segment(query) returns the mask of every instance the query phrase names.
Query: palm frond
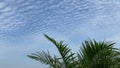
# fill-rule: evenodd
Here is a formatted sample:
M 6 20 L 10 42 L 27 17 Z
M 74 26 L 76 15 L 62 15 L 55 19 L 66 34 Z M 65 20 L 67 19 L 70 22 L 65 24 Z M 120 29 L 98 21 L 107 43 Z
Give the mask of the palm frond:
M 70 65 L 74 65 L 74 61 L 75 57 L 74 58 L 74 53 L 72 53 L 70 47 L 69 49 L 68 45 L 63 43 L 63 41 L 58 42 L 54 39 L 50 37 L 45 34 L 44 35 L 45 37 L 55 45 L 59 52 L 63 61 L 65 65 L 65 68 L 71 68 L 72 66 Z
M 102 41 L 104 42 L 98 42 L 94 40 L 93 41 L 91 40 L 86 40 L 83 44 L 82 42 L 82 47 L 79 52 L 78 55 L 79 62 L 80 64 L 79 65 L 84 68 L 91 68 L 92 66 L 92 68 L 96 67 L 99 68 L 104 67 L 105 68 L 106 65 L 106 68 L 109 68 L 110 64 L 112 64 L 111 61 L 112 63 L 112 58 L 114 53 L 113 52 L 115 51 L 115 47 L 114 49 L 113 46 L 115 43 L 110 43 Z
M 40 51 L 42 52 L 31 53 L 30 55 L 27 55 L 28 57 L 37 61 L 39 61 L 43 63 L 44 64 L 50 65 L 50 67 L 57 68 L 55 67 L 60 68 L 61 68 L 60 65 L 59 59 L 56 58 L 56 56 L 52 57 L 52 55 L 51 57 L 49 52 Z

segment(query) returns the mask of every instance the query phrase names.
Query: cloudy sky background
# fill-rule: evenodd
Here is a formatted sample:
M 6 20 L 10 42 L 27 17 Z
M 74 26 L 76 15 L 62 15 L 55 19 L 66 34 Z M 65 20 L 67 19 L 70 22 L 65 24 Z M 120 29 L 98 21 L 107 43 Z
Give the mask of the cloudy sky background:
M 56 40 L 63 40 L 67 43 L 69 44 L 73 51 L 77 51 L 83 41 L 84 40 L 89 38 L 93 39 L 94 38 L 99 41 L 101 40 L 113 41 L 117 42 L 116 47 L 120 48 L 120 20 L 120 1 L 116 0 L 66 0 L 0 0 L 0 68 L 47 68 L 47 66 L 30 59 L 26 56 L 30 53 L 42 50 L 47 50 L 51 51 L 52 54 L 56 53 L 57 54 L 55 47 L 45 38 L 44 39 L 43 33 L 45 33 L 52 37 L 56 38 Z

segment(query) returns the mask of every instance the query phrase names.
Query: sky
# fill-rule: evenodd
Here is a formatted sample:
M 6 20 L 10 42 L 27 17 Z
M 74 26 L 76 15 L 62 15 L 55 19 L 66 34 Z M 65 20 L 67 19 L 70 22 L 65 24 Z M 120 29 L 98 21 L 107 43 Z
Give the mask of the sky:
M 35 61 L 27 57 L 28 54 L 43 50 L 45 51 L 49 50 L 52 54 L 58 54 L 56 49 L 53 44 L 46 39 L 43 34 L 45 33 L 46 34 L 56 39 L 57 41 L 64 40 L 65 43 L 69 44 L 68 46 L 74 51 L 78 51 L 81 44 L 84 40 L 91 38 L 91 39 L 95 39 L 98 41 L 103 41 L 103 40 L 116 42 L 116 43 L 115 47 L 120 48 L 120 28 L 120 1 L 118 0 L 0 0 L 0 68 L 47 68 L 49 67 L 45 65 Z

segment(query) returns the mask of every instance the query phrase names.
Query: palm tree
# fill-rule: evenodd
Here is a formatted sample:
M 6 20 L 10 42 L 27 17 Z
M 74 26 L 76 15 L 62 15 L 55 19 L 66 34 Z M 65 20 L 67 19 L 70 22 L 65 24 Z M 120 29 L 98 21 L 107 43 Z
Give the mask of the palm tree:
M 30 55 L 27 56 L 38 61 L 42 62 L 42 63 L 50 65 L 50 68 L 76 68 L 72 66 L 75 66 L 75 58 L 74 53 L 72 53 L 71 49 L 66 45 L 68 44 L 64 44 L 63 41 L 58 42 L 54 40 L 54 39 L 50 37 L 45 34 L 44 35 L 45 37 L 55 45 L 58 50 L 60 54 L 60 57 L 57 58 L 56 55 L 52 56 L 48 53 L 50 52 L 43 52 L 45 51 L 34 53 L 33 53 Z
M 86 40 L 83 44 L 82 42 L 82 46 L 78 54 L 78 64 L 80 68 L 118 68 L 120 65 L 119 66 L 120 60 L 120 53 L 118 49 L 113 47 L 113 45 L 116 43 L 108 42 L 103 42 L 105 41 L 101 42 L 96 42 L 94 39 L 93 41 L 89 40 L 87 42 Z
M 41 63 L 49 65 L 50 68 L 118 68 L 120 65 L 119 66 L 120 60 L 120 53 L 118 49 L 113 47 L 115 43 L 109 42 L 104 42 L 106 41 L 100 42 L 98 42 L 94 40 L 87 40 L 82 43 L 82 47 L 80 49 L 78 53 L 73 53 L 69 47 L 68 46 L 68 45 L 63 43 L 63 41 L 57 42 L 59 41 L 57 41 L 53 38 L 49 37 L 48 35 L 44 34 L 45 37 L 55 45 L 58 50 L 60 54 L 60 57 L 56 57 L 56 55 L 52 56 L 50 54 L 48 50 L 47 52 L 43 51 L 34 53 L 29 54 L 31 55 L 26 55 L 30 58 L 41 62 Z

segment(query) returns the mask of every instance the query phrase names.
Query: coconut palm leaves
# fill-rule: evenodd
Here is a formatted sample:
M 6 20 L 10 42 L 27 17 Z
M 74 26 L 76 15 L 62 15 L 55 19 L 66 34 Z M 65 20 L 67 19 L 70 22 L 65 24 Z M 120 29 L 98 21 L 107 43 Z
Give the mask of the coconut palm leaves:
M 116 60 L 116 59 L 120 57 L 117 57 L 120 55 L 119 51 L 115 48 L 113 48 L 113 45 L 116 43 L 104 42 L 105 41 L 101 42 L 96 42 L 94 39 L 93 41 L 89 40 L 87 42 L 86 40 L 83 44 L 82 42 L 82 48 L 80 50 L 78 55 L 79 65 L 81 68 L 113 68 L 118 62 L 119 64 L 119 60 L 117 63 Z
M 64 44 L 63 41 L 58 42 L 54 40 L 54 39 L 50 37 L 45 34 L 44 34 L 46 38 L 54 44 L 58 50 L 61 56 L 62 62 L 63 64 L 64 62 L 64 68 L 74 68 L 72 66 L 74 63 L 74 58 L 75 60 L 74 53 L 71 52 L 71 49 L 66 45 L 68 44 Z
M 73 53 L 69 47 L 68 46 L 68 45 L 63 43 L 63 41 L 58 42 L 54 39 L 45 34 L 44 35 L 47 39 L 53 43 L 58 50 L 60 54 L 60 57 L 56 57 L 56 55 L 52 56 L 50 55 L 49 51 L 47 52 L 42 51 L 40 52 L 35 53 L 31 53 L 28 57 L 41 62 L 41 63 L 46 64 L 50 66 L 50 68 L 119 68 L 120 66 L 120 53 L 118 49 L 113 47 L 115 43 L 109 42 L 98 42 L 94 40 L 87 40 L 82 43 L 82 47 L 80 49 L 78 53 Z
M 56 57 L 52 57 L 49 53 L 50 52 L 46 52 L 43 51 L 35 53 L 30 53 L 32 54 L 27 56 L 29 57 L 38 61 L 39 61 L 44 64 L 50 65 L 50 67 L 56 68 L 60 68 L 61 66 L 59 63 L 58 59 Z
M 54 57 L 50 56 L 49 52 L 47 53 L 43 51 L 41 52 L 33 53 L 30 55 L 27 56 L 29 57 L 36 60 L 46 64 L 49 64 L 51 66 L 49 67 L 58 68 L 74 68 L 73 65 L 75 66 L 74 60 L 75 61 L 74 53 L 71 52 L 71 49 L 66 45 L 68 44 L 64 44 L 63 41 L 58 42 L 54 40 L 54 39 L 50 37 L 45 34 L 44 35 L 45 37 L 55 45 L 59 52 L 61 56 L 62 57 L 56 58 L 56 56 Z

